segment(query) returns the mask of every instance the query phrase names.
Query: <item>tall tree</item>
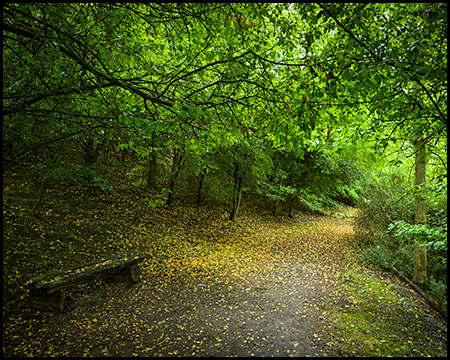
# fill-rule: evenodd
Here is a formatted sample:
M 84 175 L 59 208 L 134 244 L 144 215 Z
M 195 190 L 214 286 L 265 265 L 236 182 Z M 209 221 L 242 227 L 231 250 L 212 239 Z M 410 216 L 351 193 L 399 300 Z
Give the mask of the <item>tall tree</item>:
M 356 76 L 358 80 L 355 84 L 362 90 L 357 94 L 360 102 L 365 102 L 367 107 L 372 113 L 372 124 L 369 128 L 371 134 L 384 149 L 399 140 L 399 149 L 411 148 L 415 155 L 415 224 L 422 224 L 426 223 L 426 204 L 423 194 L 426 178 L 426 147 L 432 149 L 440 141 L 446 141 L 447 123 L 447 3 L 421 3 L 417 4 L 319 4 L 321 11 L 317 16 L 323 17 L 325 23 L 332 21 L 336 26 L 335 39 L 344 39 L 343 43 L 336 43 L 337 49 L 334 72 L 340 72 L 335 78 L 337 84 L 343 83 L 350 95 L 355 94 L 350 77 Z M 420 283 L 426 282 L 426 246 L 417 246 L 415 252 L 414 280 Z
M 415 173 L 414 177 L 415 195 L 415 216 L 414 221 L 416 225 L 422 225 L 426 224 L 426 202 L 423 194 L 426 181 L 426 146 L 422 135 L 419 133 L 413 141 L 415 152 Z M 414 281 L 420 284 L 425 284 L 427 277 L 427 248 L 425 244 L 420 244 L 415 246 L 414 255 L 414 264 L 413 281 Z

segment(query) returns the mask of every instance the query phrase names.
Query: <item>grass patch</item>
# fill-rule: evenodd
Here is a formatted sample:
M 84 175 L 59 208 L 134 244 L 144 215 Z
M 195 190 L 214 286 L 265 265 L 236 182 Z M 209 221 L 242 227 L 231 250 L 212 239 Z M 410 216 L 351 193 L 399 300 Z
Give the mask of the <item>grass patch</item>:
M 398 284 L 394 284 L 391 280 L 382 278 L 378 275 L 374 274 L 369 275 L 350 270 L 342 274 L 337 279 L 337 288 L 323 303 L 320 308 L 324 315 L 326 325 L 322 330 L 322 339 L 330 349 L 331 354 L 339 356 L 415 356 L 446 356 L 442 346 L 442 338 L 437 338 L 435 333 L 428 333 L 429 323 L 432 319 L 425 308 L 409 289 L 399 290 Z

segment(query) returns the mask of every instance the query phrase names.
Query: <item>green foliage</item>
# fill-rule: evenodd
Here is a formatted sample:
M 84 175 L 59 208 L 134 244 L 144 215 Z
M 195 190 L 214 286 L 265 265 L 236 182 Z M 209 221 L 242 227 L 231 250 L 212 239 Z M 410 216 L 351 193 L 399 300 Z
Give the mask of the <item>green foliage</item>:
M 308 191 L 302 192 L 302 198 L 307 206 L 312 205 L 312 209 L 323 208 L 332 210 L 339 206 L 339 202 L 354 205 L 359 198 L 359 192 L 361 192 L 362 173 L 355 163 L 344 158 L 340 158 L 320 152 L 315 151 L 307 155 L 302 162 L 305 172 L 300 184 L 307 187 Z
M 414 206 L 412 194 L 407 191 L 409 187 L 406 177 L 400 173 L 387 169 L 380 172 L 367 179 L 364 190 L 363 195 L 358 203 L 360 213 L 356 221 L 356 227 L 362 241 L 370 242 L 373 237 L 387 232 L 389 226 L 392 222 L 401 220 L 412 223 L 414 211 Z
M 200 160 L 204 151 L 236 143 L 249 136 L 272 143 L 269 147 L 258 148 L 260 152 L 275 148 L 294 153 L 298 158 L 313 153 L 314 160 L 300 164 L 310 173 L 302 180 L 291 176 L 286 187 L 267 191 L 273 197 L 288 192 L 287 188 L 310 188 L 318 199 L 324 199 L 323 206 L 332 207 L 336 196 L 353 204 L 360 195 L 353 171 L 335 156 L 355 138 L 377 142 L 371 155 L 385 150 L 389 145 L 407 143 L 414 131 L 421 130 L 428 140 L 444 141 L 446 112 L 444 77 L 446 66 L 446 51 L 443 42 L 446 26 L 446 4 L 321 4 L 293 5 L 269 4 L 228 4 L 218 7 L 213 4 L 157 4 L 150 8 L 144 4 L 75 4 L 6 4 L 4 10 L 5 105 L 4 138 L 6 155 L 4 162 L 8 168 L 26 160 L 38 149 L 50 152 L 49 144 L 66 144 L 68 139 L 86 135 L 101 143 L 107 138 L 138 157 L 144 171 L 151 156 L 158 152 L 164 166 L 170 159 L 170 152 L 178 148 Z M 203 171 L 203 166 L 190 163 L 196 172 Z M 357 157 L 361 157 L 353 146 L 351 152 Z M 275 187 L 273 180 L 265 182 Z
M 144 198 L 143 200 L 148 203 L 148 206 L 154 209 L 166 205 L 168 198 L 168 194 L 170 193 L 170 189 L 165 188 L 161 188 L 161 195 L 152 198 L 148 197 Z
M 271 160 L 267 152 L 261 151 L 264 145 L 258 138 L 250 138 L 221 145 L 215 151 L 208 154 L 210 160 L 206 163 L 209 169 L 208 180 L 207 187 L 218 200 L 228 204 L 230 203 L 231 199 L 237 195 L 236 181 L 242 182 L 242 189 L 244 192 L 254 187 L 267 176 L 271 169 L 272 165 Z
M 264 180 L 260 181 L 257 188 L 258 193 L 264 195 L 277 206 L 285 202 L 291 209 L 298 200 L 307 208 L 315 212 L 323 209 L 332 210 L 338 208 L 341 204 L 354 205 L 361 189 L 362 174 L 356 163 L 319 150 L 309 151 L 303 151 L 301 156 L 288 151 L 278 149 L 272 151 L 271 160 L 273 165 L 272 170 Z
M 446 223 L 447 217 L 447 173 L 445 172 L 444 174 L 440 173 L 436 174 L 431 173 L 427 180 L 427 183 L 423 190 L 423 195 L 426 200 L 430 215 L 428 218 L 427 222 L 437 226 L 442 226 Z M 440 164 L 430 164 L 435 173 L 439 171 L 441 172 L 447 169 Z M 440 165 L 442 166 L 435 166 Z
M 115 191 L 114 187 L 110 185 L 102 178 L 97 175 L 94 175 L 91 179 L 92 184 L 103 192 L 108 194 L 112 194 L 116 192 Z
M 361 254 L 362 261 L 370 266 L 384 270 L 390 271 L 392 266 L 396 268 L 407 277 L 412 278 L 414 265 L 414 249 L 416 245 L 415 241 L 411 237 L 396 236 L 389 234 L 379 234 L 374 237 L 371 245 L 364 248 Z M 427 254 L 427 293 L 437 301 L 445 308 L 447 305 L 447 250 L 440 250 L 433 246 Z M 447 245 L 447 240 L 442 246 L 446 249 Z
M 285 183 L 288 181 L 291 174 L 286 171 L 279 166 L 273 168 L 272 173 L 270 177 L 270 181 L 264 180 L 260 180 L 257 184 L 257 193 L 266 197 L 273 203 L 273 214 L 276 215 L 278 206 L 279 206 L 280 202 L 285 202 L 288 196 L 293 194 L 298 190 L 290 185 L 284 185 L 283 182 Z
M 321 202 L 321 198 L 318 197 L 315 193 L 311 192 L 310 188 L 303 188 L 299 190 L 299 197 L 300 201 L 308 207 L 308 209 L 314 212 L 320 212 L 322 209 Z
M 414 245 L 412 241 L 401 241 L 400 239 L 385 235 L 378 235 L 373 238 L 373 242 L 371 246 L 364 249 L 361 256 L 364 262 L 374 267 L 389 271 L 393 265 L 408 276 L 411 276 L 414 263 Z
M 155 208 L 159 207 L 164 206 L 167 200 L 167 198 L 161 199 L 154 199 L 144 198 L 143 200 L 148 202 L 149 207 Z
M 239 204 L 242 192 L 257 189 L 277 206 L 285 204 L 291 208 L 299 200 L 311 210 L 334 209 L 341 203 L 360 206 L 361 214 L 356 223 L 373 241 L 389 231 L 389 225 L 397 221 L 412 222 L 413 189 L 406 179 L 409 170 L 405 167 L 414 151 L 413 143 L 419 133 L 423 138 L 429 153 L 429 182 L 420 190 L 434 216 L 430 218 L 430 229 L 443 229 L 442 220 L 446 220 L 447 94 L 447 3 L 345 3 L 331 4 L 229 3 L 221 5 L 204 3 L 180 4 L 128 4 L 8 3 L 3 6 L 3 107 L 3 170 L 32 168 L 38 184 L 50 179 L 76 184 L 88 181 L 107 194 L 114 191 L 93 169 L 69 166 L 78 157 L 93 165 L 99 155 L 106 164 L 119 163 L 126 168 L 135 185 L 169 183 L 170 192 L 167 201 L 171 202 L 177 178 L 187 158 L 188 170 L 205 181 L 204 189 L 223 202 Z M 372 169 L 388 164 L 399 168 L 394 172 L 362 175 L 360 163 Z M 436 254 L 444 251 L 446 243 L 435 239 L 431 247 Z M 150 206 L 158 207 L 160 203 L 151 201 Z M 416 230 L 402 228 L 405 234 Z
M 68 168 L 56 167 L 50 170 L 45 176 L 43 181 L 48 180 L 60 182 L 72 185 L 78 185 L 84 183 L 88 181 L 94 185 L 98 189 L 105 193 L 111 194 L 115 192 L 114 188 L 110 185 L 103 179 L 99 176 L 95 169 L 91 168 L 92 167 L 78 165 L 73 167 Z
M 412 264 L 413 257 L 412 248 L 413 241 L 409 238 L 392 238 L 388 235 L 389 225 L 394 222 L 399 221 L 411 221 L 414 211 L 413 204 L 413 200 L 409 194 L 405 192 L 406 186 L 406 180 L 393 172 L 385 171 L 380 173 L 377 177 L 373 177 L 371 182 L 366 185 L 366 191 L 358 206 L 360 211 L 356 221 L 355 227 L 360 245 L 363 250 L 363 257 L 373 265 L 388 269 L 393 265 L 400 265 L 397 263 L 407 261 L 408 266 Z M 401 269 L 405 268 L 402 264 Z M 401 255 L 396 252 L 400 251 Z
M 428 225 L 424 224 L 409 224 L 401 220 L 399 221 L 395 221 L 389 225 L 388 230 L 393 232 L 393 235 L 403 241 L 407 241 L 409 239 L 413 239 L 417 243 L 431 247 L 436 250 L 442 250 L 447 251 L 447 238 L 446 229 L 432 227 Z
M 430 216 L 430 224 L 422 225 L 413 225 L 414 217 L 414 201 L 412 188 L 405 176 L 397 169 L 390 171 L 386 169 L 371 177 L 359 205 L 359 216 L 355 219 L 358 244 L 362 251 L 361 256 L 364 262 L 373 266 L 388 270 L 393 266 L 408 277 L 412 279 L 414 264 L 414 249 L 417 243 L 428 245 L 427 263 L 428 293 L 439 302 L 445 306 L 447 274 L 447 239 L 446 210 L 439 208 L 430 208 L 428 212 L 437 216 Z M 430 200 L 429 205 L 434 204 Z
M 275 202 L 282 201 L 286 201 L 287 195 L 295 193 L 296 189 L 289 186 L 285 186 L 281 184 L 274 184 L 266 182 L 258 182 L 258 193 L 262 195 L 267 196 L 270 200 Z

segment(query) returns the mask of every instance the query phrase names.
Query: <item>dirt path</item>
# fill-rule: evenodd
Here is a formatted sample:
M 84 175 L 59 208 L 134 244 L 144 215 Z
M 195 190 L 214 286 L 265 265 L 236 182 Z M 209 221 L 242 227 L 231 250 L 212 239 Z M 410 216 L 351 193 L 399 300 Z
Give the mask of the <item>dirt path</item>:
M 92 351 L 91 355 L 124 355 L 143 354 L 163 356 L 312 356 L 327 355 L 321 347 L 314 330 L 320 322 L 316 299 L 321 298 L 326 290 L 326 281 L 335 264 L 317 267 L 317 262 L 330 260 L 328 254 L 307 260 L 295 252 L 306 254 L 301 248 L 304 238 L 298 238 L 305 232 L 296 233 L 297 225 L 277 228 L 272 223 L 271 236 L 280 241 L 277 256 L 267 263 L 259 264 L 262 271 L 234 281 L 229 279 L 184 283 L 184 277 L 173 278 L 171 283 L 151 279 L 132 290 L 129 296 L 136 302 L 126 304 L 126 309 L 115 311 L 108 316 L 110 322 L 120 324 L 116 343 L 111 335 L 107 344 Z M 306 239 L 315 250 L 325 246 L 318 241 L 334 241 L 345 232 L 350 231 L 348 221 L 313 217 L 300 221 L 303 227 L 309 223 L 319 229 L 314 238 Z M 142 316 L 138 325 L 134 320 L 120 314 L 129 314 L 129 306 Z M 130 339 L 127 346 L 123 346 L 123 339 Z M 332 244 L 327 244 L 327 249 L 333 249 Z M 336 261 L 341 257 L 334 254 Z
M 18 355 L 107 356 L 320 356 L 333 355 L 321 334 L 326 323 L 321 305 L 336 289 L 336 276 L 349 267 L 352 262 L 350 243 L 352 236 L 351 219 L 337 219 L 329 217 L 302 218 L 288 225 L 267 224 L 270 231 L 269 244 L 274 253 L 262 261 L 245 276 L 196 279 L 188 280 L 187 276 L 153 277 L 142 274 L 143 280 L 134 286 L 121 286 L 105 281 L 92 286 L 81 287 L 74 295 L 77 306 L 73 312 L 55 316 L 32 314 L 17 334 L 10 334 L 3 353 L 8 356 Z M 253 229 L 256 234 L 264 234 L 265 228 Z
M 62 334 L 59 346 L 69 345 L 71 356 L 83 355 L 98 356 L 106 355 L 115 356 L 149 355 L 154 356 L 315 356 L 321 354 L 312 326 L 319 320 L 315 310 L 310 281 L 300 269 L 290 264 L 285 264 L 275 271 L 271 271 L 259 277 L 258 281 L 237 284 L 225 282 L 180 284 L 174 277 L 172 284 L 145 281 L 126 290 L 106 285 L 103 290 L 80 304 L 75 311 L 61 316 L 54 324 L 54 330 Z M 96 317 L 89 317 L 89 313 L 94 313 Z M 132 309 L 133 316 L 129 315 Z

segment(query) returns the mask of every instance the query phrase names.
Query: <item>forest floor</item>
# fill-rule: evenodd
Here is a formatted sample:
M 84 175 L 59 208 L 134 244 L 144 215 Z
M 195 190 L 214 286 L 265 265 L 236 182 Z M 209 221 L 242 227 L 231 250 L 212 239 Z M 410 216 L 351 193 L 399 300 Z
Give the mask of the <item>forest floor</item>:
M 41 199 L 26 182 L 13 178 L 4 185 L 3 208 L 3 289 L 3 356 L 337 356 L 447 356 L 447 328 L 417 294 L 396 278 L 365 267 L 358 261 L 353 225 L 355 209 L 346 209 L 330 215 L 298 214 L 292 219 L 282 215 L 276 218 L 250 200 L 235 223 L 227 220 L 228 213 L 219 206 L 196 206 L 187 201 L 176 201 L 172 207 L 149 207 L 158 197 L 152 196 L 144 189 L 117 185 L 115 194 L 103 194 L 90 187 L 56 185 L 46 190 Z M 75 302 L 75 310 L 62 314 L 38 311 L 30 307 L 26 282 L 33 276 L 122 251 L 131 251 L 147 255 L 141 266 L 141 281 L 132 285 L 102 280 L 76 286 L 68 291 Z M 36 199 L 43 201 L 36 215 Z

